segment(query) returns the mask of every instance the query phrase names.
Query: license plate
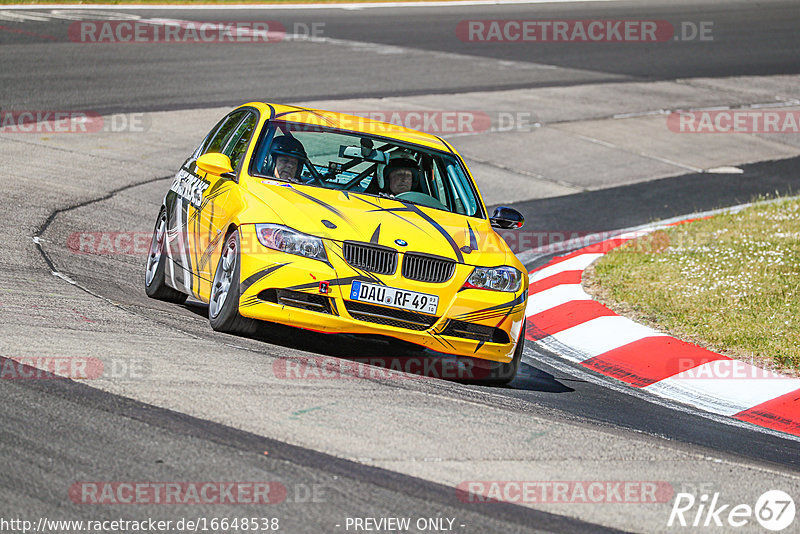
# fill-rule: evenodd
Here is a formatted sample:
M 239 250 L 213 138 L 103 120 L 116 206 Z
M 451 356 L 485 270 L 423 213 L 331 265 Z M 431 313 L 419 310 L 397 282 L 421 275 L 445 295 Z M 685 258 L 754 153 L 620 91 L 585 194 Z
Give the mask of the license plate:
M 421 293 L 357 281 L 352 282 L 350 296 L 351 300 L 371 303 L 435 315 L 437 310 L 439 297 L 435 295 Z

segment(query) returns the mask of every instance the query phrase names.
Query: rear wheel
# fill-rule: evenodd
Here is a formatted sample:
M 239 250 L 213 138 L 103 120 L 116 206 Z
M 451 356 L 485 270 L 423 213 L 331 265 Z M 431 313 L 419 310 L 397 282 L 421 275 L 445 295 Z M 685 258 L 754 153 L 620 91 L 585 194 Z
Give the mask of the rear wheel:
M 145 277 L 145 292 L 151 298 L 181 304 L 187 299 L 187 295 L 176 290 L 166 285 L 165 278 L 166 263 L 170 261 L 165 252 L 166 248 L 167 214 L 163 207 L 156 222 L 147 261 Z
M 240 243 L 238 230 L 234 230 L 226 239 L 215 274 L 211 289 L 209 304 L 209 321 L 213 329 L 220 332 L 245 334 L 254 332 L 257 322 L 241 316 L 238 309 L 240 294 Z

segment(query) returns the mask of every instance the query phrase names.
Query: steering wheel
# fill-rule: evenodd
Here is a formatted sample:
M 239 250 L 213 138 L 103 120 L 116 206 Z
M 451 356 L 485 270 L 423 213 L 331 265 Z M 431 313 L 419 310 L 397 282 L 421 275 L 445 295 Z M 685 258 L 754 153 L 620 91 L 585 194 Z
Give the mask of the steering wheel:
M 409 191 L 395 195 L 395 198 L 399 200 L 407 200 L 420 205 L 437 209 L 447 210 L 446 206 L 434 197 L 421 192 Z

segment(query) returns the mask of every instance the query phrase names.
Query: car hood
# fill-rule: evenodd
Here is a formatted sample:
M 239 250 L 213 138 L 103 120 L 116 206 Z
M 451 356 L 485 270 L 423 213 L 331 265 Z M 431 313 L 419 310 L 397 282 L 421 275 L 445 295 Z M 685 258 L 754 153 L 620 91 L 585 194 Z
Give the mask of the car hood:
M 264 212 L 277 214 L 283 224 L 309 235 L 341 241 L 349 240 L 374 243 L 396 249 L 401 252 L 422 252 L 449 258 L 468 265 L 494 266 L 507 264 L 507 256 L 511 253 L 504 241 L 491 227 L 487 220 L 464 216 L 396 200 L 338 190 L 276 182 L 271 179 L 250 183 L 249 191 L 270 208 Z M 270 219 L 251 222 L 275 222 Z

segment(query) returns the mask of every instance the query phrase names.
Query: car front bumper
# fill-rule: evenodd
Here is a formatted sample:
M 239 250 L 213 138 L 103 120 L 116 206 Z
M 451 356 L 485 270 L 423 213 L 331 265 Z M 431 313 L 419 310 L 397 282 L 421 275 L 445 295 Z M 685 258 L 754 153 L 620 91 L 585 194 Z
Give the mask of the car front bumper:
M 442 353 L 504 363 L 512 360 L 524 319 L 527 291 L 526 284 L 516 293 L 460 288 L 472 270 L 471 266 L 459 264 L 450 280 L 442 284 L 417 282 L 403 278 L 398 270 L 394 275 L 374 276 L 387 286 L 440 296 L 436 316 L 354 301 L 349 298 L 353 280 L 374 281 L 346 265 L 333 265 L 304 257 L 265 249 L 249 253 L 242 252 L 239 311 L 242 316 L 327 333 L 367 334 L 385 336 L 411 343 Z

